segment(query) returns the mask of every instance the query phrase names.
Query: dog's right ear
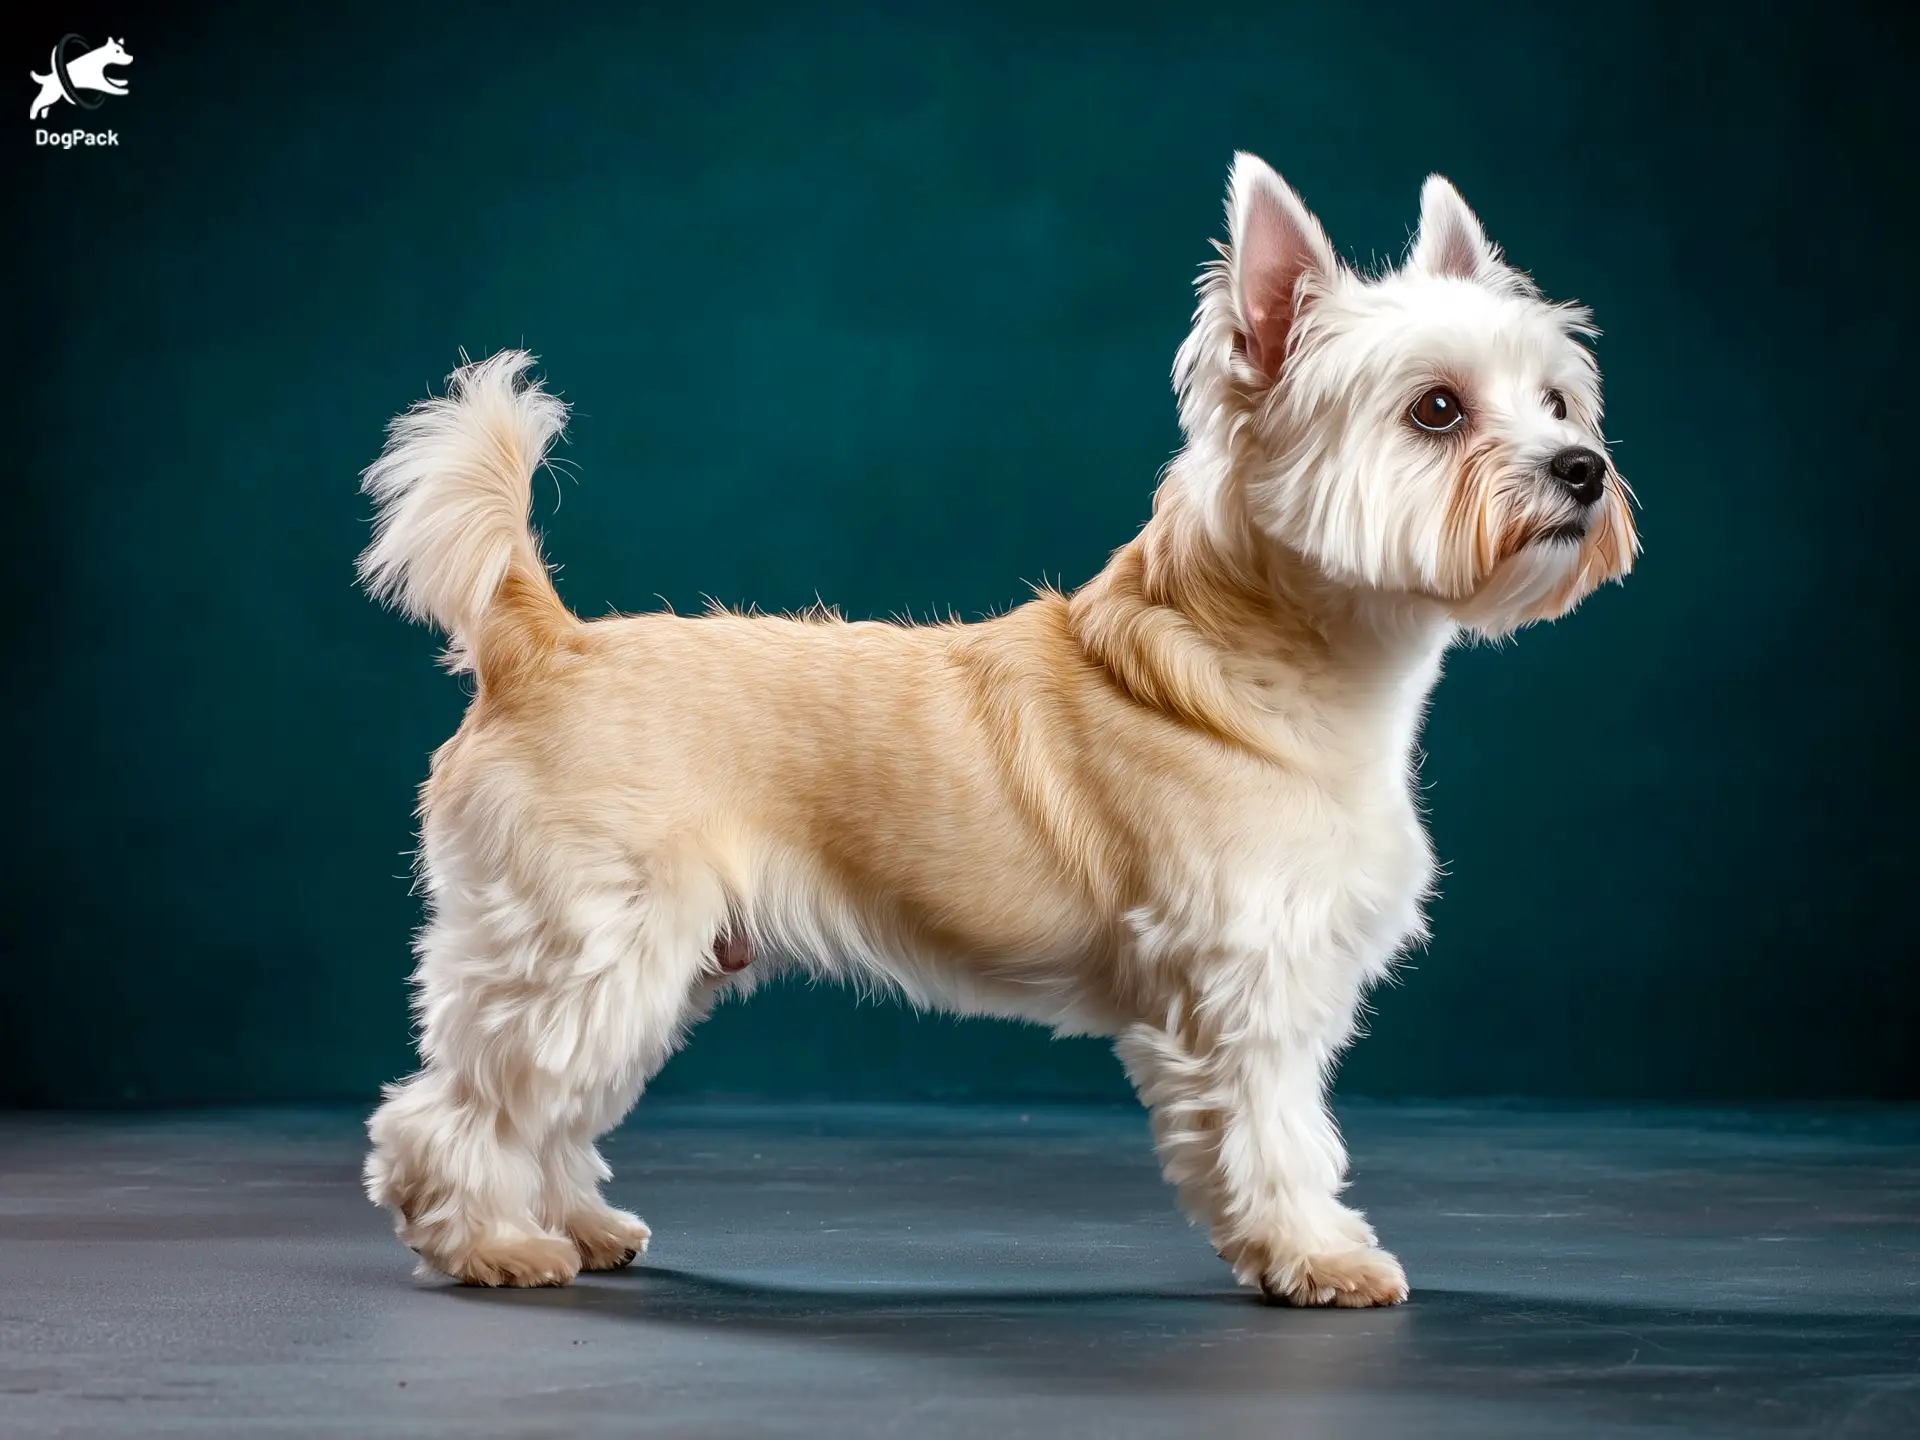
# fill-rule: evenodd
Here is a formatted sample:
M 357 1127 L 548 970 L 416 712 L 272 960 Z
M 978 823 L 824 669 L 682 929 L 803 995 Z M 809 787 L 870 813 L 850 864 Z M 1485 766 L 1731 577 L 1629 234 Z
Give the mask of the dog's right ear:
M 1237 153 L 1229 181 L 1230 268 L 1231 290 L 1242 347 L 1249 361 L 1271 380 L 1279 377 L 1304 295 L 1303 280 L 1332 278 L 1337 261 L 1322 227 L 1289 186 L 1268 164 L 1249 153 Z

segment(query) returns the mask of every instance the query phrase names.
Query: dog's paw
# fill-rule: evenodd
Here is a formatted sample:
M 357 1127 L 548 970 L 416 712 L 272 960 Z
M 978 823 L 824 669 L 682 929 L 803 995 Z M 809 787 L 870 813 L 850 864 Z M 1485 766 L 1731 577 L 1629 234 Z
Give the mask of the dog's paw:
M 565 1285 L 575 1278 L 581 1267 L 581 1255 L 571 1240 L 555 1236 L 530 1235 L 484 1241 L 470 1246 L 461 1255 L 443 1260 L 429 1256 L 429 1262 L 462 1283 L 470 1286 L 526 1288 Z
M 567 1229 L 580 1258 L 580 1268 L 585 1271 L 608 1271 L 623 1268 L 646 1251 L 650 1240 L 650 1228 L 638 1217 L 626 1211 L 606 1209 L 570 1217 Z
M 1399 1304 L 1408 1299 L 1409 1289 L 1404 1271 L 1394 1255 L 1376 1247 L 1359 1247 L 1269 1261 L 1254 1278 L 1265 1298 L 1274 1303 L 1303 1307 L 1363 1308 Z

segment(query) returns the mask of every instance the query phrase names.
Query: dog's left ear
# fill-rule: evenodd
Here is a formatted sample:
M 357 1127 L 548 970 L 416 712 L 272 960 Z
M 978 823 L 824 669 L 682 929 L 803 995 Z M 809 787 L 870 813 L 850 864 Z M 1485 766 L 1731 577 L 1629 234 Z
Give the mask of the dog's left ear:
M 1278 379 L 1285 359 L 1288 342 L 1312 279 L 1331 279 L 1337 263 L 1324 229 L 1280 176 L 1265 162 L 1245 152 L 1236 155 L 1230 181 L 1229 209 L 1231 290 L 1239 332 L 1247 358 L 1270 379 Z
M 1429 177 L 1422 188 L 1420 227 L 1408 264 L 1433 275 L 1482 282 L 1494 279 L 1503 268 L 1498 250 L 1488 241 L 1481 223 L 1451 182 L 1436 174 Z

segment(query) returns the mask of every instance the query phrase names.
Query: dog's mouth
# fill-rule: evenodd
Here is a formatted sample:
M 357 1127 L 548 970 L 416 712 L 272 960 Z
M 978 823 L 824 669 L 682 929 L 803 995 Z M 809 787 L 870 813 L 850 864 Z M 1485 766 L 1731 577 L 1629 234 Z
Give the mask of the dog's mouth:
M 1589 523 L 1582 517 L 1559 522 L 1544 529 L 1535 538 L 1535 544 L 1563 543 L 1579 543 L 1585 540 Z

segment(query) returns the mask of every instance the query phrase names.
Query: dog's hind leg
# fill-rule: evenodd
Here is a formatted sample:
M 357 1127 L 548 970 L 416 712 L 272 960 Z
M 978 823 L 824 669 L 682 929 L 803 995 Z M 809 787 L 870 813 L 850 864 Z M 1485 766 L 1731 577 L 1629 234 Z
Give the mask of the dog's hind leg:
M 585 1271 L 622 1269 L 646 1249 L 651 1231 L 636 1214 L 607 1205 L 599 1189 L 612 1174 L 595 1143 L 631 1110 L 643 1090 L 688 1033 L 711 1010 L 725 976 L 751 964 L 751 945 L 724 920 L 731 913 L 726 893 L 713 870 L 685 856 L 678 865 L 660 857 L 648 912 L 634 954 L 632 990 L 618 1002 L 625 1023 L 607 1043 L 630 1064 L 598 1071 L 596 1080 L 579 1088 L 577 1108 L 552 1129 L 541 1157 L 543 1178 L 542 1211 L 549 1224 L 572 1239 Z
M 543 912 L 494 886 L 460 886 L 434 878 L 435 917 L 421 943 L 418 975 L 423 1070 L 394 1087 L 369 1123 L 368 1193 L 396 1214 L 396 1230 L 430 1267 L 472 1284 L 522 1286 L 566 1283 L 581 1268 L 623 1263 L 648 1237 L 638 1218 L 605 1206 L 596 1191 L 606 1169 L 590 1143 L 630 1107 L 645 1080 L 663 1063 L 691 1018 L 707 957 L 697 929 L 674 923 L 658 889 L 615 886 L 571 893 L 564 915 Z
M 578 1252 L 582 1271 L 602 1271 L 623 1268 L 646 1250 L 652 1232 L 637 1214 L 608 1205 L 599 1190 L 612 1173 L 595 1142 L 618 1124 L 638 1100 L 640 1092 L 669 1057 L 681 1036 L 707 1014 L 715 994 L 713 985 L 695 982 L 676 1011 L 670 1014 L 664 1006 L 640 1020 L 629 1040 L 637 1063 L 619 1075 L 604 1077 L 597 1088 L 580 1092 L 577 1110 L 553 1130 L 542 1153 L 542 1214 L 550 1226 L 569 1237 Z M 684 949 L 676 952 L 675 962 L 684 959 Z

